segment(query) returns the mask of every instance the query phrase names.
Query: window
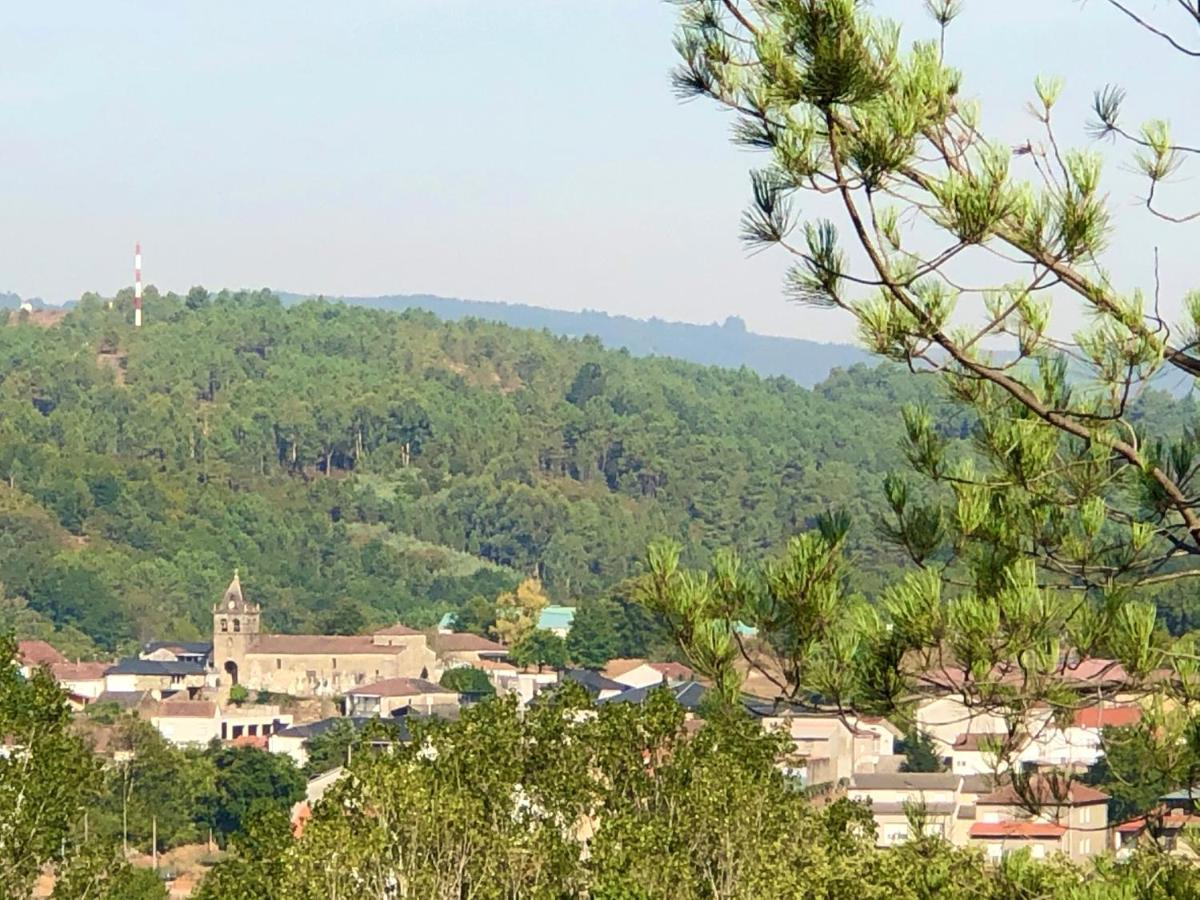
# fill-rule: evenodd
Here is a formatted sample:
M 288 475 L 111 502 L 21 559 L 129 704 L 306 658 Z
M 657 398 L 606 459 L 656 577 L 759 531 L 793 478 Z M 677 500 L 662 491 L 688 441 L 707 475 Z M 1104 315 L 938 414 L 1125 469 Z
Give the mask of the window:
M 224 617 L 220 621 L 220 632 L 228 632 L 228 622 Z
M 337 662 L 336 658 L 332 658 L 331 661 L 333 670 L 337 668 Z
M 1091 810 L 1090 806 L 1083 806 L 1080 811 L 1080 824 L 1089 824 L 1091 817 Z
M 988 860 L 994 863 L 999 862 L 1003 855 L 1002 845 L 998 843 L 988 844 L 987 851 Z
M 1034 859 L 1041 859 L 1045 857 L 1046 849 L 1042 843 L 1034 843 L 1031 848 L 1031 857 Z
M 241 628 L 240 627 L 240 620 L 236 618 L 233 621 L 233 632 L 240 632 Z
M 282 667 L 282 662 L 281 658 L 277 658 L 276 661 L 276 667 L 279 671 Z
M 1079 848 L 1079 852 L 1083 855 L 1090 855 L 1090 838 L 1085 838 L 1080 841 Z

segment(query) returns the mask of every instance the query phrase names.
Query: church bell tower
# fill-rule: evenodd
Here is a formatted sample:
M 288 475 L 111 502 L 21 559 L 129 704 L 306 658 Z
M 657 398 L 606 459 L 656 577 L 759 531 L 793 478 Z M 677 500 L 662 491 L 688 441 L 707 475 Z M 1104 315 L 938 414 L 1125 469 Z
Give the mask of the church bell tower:
M 223 684 L 230 685 L 239 683 L 239 671 L 243 665 L 245 654 L 260 632 L 260 606 L 245 599 L 238 572 L 235 568 L 233 578 L 220 600 L 213 608 L 213 665 L 221 675 Z

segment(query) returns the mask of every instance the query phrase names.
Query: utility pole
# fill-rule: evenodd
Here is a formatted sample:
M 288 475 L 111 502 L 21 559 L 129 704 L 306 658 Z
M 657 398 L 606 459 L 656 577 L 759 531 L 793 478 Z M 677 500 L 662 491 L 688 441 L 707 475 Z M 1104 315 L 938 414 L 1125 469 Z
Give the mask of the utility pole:
M 156 872 L 158 868 L 157 831 L 157 820 L 156 815 L 152 817 L 152 845 L 153 867 Z
M 123 853 L 125 858 L 128 859 L 128 812 L 129 784 L 128 763 L 126 762 L 123 767 L 125 784 L 123 792 L 123 807 L 122 811 L 123 829 Z

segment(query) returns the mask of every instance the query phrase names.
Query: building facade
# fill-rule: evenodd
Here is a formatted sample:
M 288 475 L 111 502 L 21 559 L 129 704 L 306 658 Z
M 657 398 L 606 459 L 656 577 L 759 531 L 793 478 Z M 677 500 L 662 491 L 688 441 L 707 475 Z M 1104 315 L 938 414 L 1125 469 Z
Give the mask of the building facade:
M 239 683 L 250 689 L 300 697 L 339 696 L 364 685 L 390 678 L 424 678 L 436 680 L 442 673 L 437 656 L 430 647 L 425 634 L 397 624 L 368 635 L 277 635 L 261 633 L 261 607 L 245 597 L 237 572 L 219 602 L 213 608 L 213 664 L 224 687 Z

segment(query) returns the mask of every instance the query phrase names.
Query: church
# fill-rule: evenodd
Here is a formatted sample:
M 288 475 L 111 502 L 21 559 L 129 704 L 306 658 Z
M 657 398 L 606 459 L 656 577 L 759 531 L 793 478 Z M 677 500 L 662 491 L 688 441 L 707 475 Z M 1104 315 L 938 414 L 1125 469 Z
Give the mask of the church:
M 373 682 L 394 678 L 421 678 L 437 682 L 443 669 L 425 634 L 398 624 L 367 635 L 282 635 L 261 633 L 261 606 L 246 599 L 236 569 L 232 580 L 213 610 L 213 663 L 224 689 L 238 683 L 249 689 L 301 697 L 332 697 Z M 493 647 L 502 652 L 504 648 L 497 644 Z

